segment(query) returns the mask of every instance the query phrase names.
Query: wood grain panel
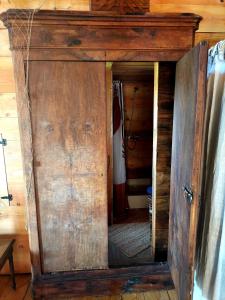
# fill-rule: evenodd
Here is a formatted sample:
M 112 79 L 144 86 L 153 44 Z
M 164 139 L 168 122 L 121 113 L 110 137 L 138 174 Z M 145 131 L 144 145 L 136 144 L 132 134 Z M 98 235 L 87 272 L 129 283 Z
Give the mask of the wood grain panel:
M 113 88 L 112 81 L 113 83 L 112 67 L 112 63 L 110 62 L 106 62 L 106 82 L 107 96 L 106 94 L 107 100 L 107 169 L 108 177 L 107 175 L 108 203 L 108 223 L 110 226 L 113 222 L 113 143 L 112 145 L 113 137 Z
M 94 26 L 86 26 L 66 27 L 50 26 L 48 25 L 42 26 L 41 33 L 39 27 L 33 26 L 30 44 L 31 49 L 38 48 L 72 48 L 85 50 L 90 49 L 98 50 L 101 49 L 106 50 L 104 49 L 126 50 L 124 49 L 133 50 L 140 49 L 145 50 L 162 48 L 166 49 L 170 48 L 181 49 L 187 49 L 191 47 L 192 43 L 192 38 L 193 28 L 187 27 L 182 23 L 179 27 L 173 27 L 171 36 L 171 27 L 164 27 L 163 29 L 159 26 L 155 25 L 151 25 L 151 27 L 139 27 L 145 25 L 140 22 L 132 25 L 134 27 L 128 26 L 124 27 L 124 24 L 118 22 L 116 28 L 96 25 Z M 12 31 L 12 45 L 15 47 L 26 47 L 26 40 L 23 35 L 19 34 L 17 30 Z M 167 46 L 170 40 L 172 46 Z M 183 35 L 181 35 L 181 30 L 183 31 Z
M 17 113 L 16 100 L 15 93 L 0 93 L 0 118 L 17 117 Z
M 40 258 L 39 240 L 37 218 L 38 220 L 37 211 L 35 193 L 34 183 L 33 160 L 32 137 L 31 119 L 30 112 L 30 104 L 27 89 L 23 88 L 26 86 L 25 69 L 23 58 L 21 53 L 17 53 L 13 52 L 14 68 L 14 73 L 16 84 L 16 94 L 19 124 L 21 143 L 21 147 L 23 158 L 23 165 L 25 186 L 26 195 L 25 193 L 26 201 L 27 208 L 28 227 L 30 247 L 30 252 L 32 264 L 31 267 L 33 277 L 39 276 L 41 272 Z
M 31 0 L 33 1 L 27 0 L 16 0 L 10 1 L 6 0 L 2 0 L 1 2 L 1 6 L 0 7 L 2 11 L 10 8 L 27 9 L 25 8 L 32 9 L 58 9 L 79 10 L 89 10 L 89 0 L 44 0 L 46 1 L 40 0 Z
M 149 10 L 149 0 L 102 0 L 92 0 L 91 3 L 91 10 L 96 11 L 114 11 L 118 13 L 119 14 L 137 13 L 141 13 L 148 12 Z
M 196 234 L 199 204 L 199 199 L 201 199 L 201 191 L 200 184 L 202 157 L 203 131 L 206 90 L 207 51 L 207 44 L 205 43 L 197 46 L 185 55 L 178 63 L 176 69 L 176 78 L 174 104 L 173 139 L 171 170 L 171 186 L 170 209 L 169 240 L 169 247 L 168 258 L 175 286 L 178 292 L 178 298 L 186 300 L 191 299 L 193 283 L 194 261 L 195 256 Z M 193 194 L 193 200 L 188 199 L 187 195 L 184 191 L 184 187 L 190 189 Z
M 0 3 L 0 13 L 5 11 L 9 9 L 21 9 L 21 10 L 17 15 L 17 19 L 19 20 L 24 14 L 22 10 L 23 9 L 38 9 L 59 10 L 69 10 L 86 11 L 90 10 L 90 0 L 31 0 L 33 1 L 27 0 L 15 0 L 11 1 L 7 0 L 2 0 Z M 0 22 L 0 29 L 4 29 L 5 27 L 1 21 Z
M 216 43 L 220 41 L 225 39 L 225 32 L 217 33 L 219 32 L 213 33 L 215 32 L 205 32 L 207 33 L 201 32 L 197 32 L 195 36 L 195 44 L 196 46 L 199 42 L 204 41 L 208 42 L 209 46 L 210 47 L 214 46 Z
M 10 50 L 9 49 L 10 47 L 9 42 L 9 38 L 7 29 L 0 29 L 0 56 L 6 57 L 7 56 L 11 56 Z
M 167 11 L 167 8 L 162 5 L 170 4 L 169 8 L 172 11 L 178 11 L 187 12 L 192 11 L 201 14 L 202 6 L 207 13 L 207 19 L 203 21 L 204 23 L 205 30 L 213 31 L 217 30 L 222 32 L 201 32 L 196 34 L 196 42 L 203 40 L 208 40 L 210 45 L 212 45 L 219 40 L 224 39 L 224 25 L 221 20 L 221 14 L 218 10 L 213 8 L 217 5 L 223 9 L 224 3 L 222 3 L 218 0 L 183 0 L 181 8 L 181 2 L 177 0 L 153 0 L 150 2 L 154 5 L 158 5 L 157 8 L 158 11 Z M 2 0 L 0 4 L 0 12 L 10 8 L 38 8 L 42 2 L 43 4 L 42 9 L 67 9 L 86 10 L 89 5 L 88 0 L 50 0 L 46 1 L 38 0 L 31 1 L 27 0 L 13 0 L 15 1 Z M 107 59 L 111 61 L 115 58 L 120 59 L 135 59 L 138 61 L 146 59 L 146 55 L 145 52 L 138 51 L 137 53 L 129 53 L 126 51 L 116 51 L 114 52 L 110 52 Z M 0 31 L 1 38 L 0 39 L 0 56 L 9 56 L 8 43 L 8 37 L 6 34 L 6 28 L 2 31 Z M 23 186 L 21 180 L 20 175 L 15 172 L 12 177 L 10 173 L 10 184 L 12 181 L 12 188 L 17 200 L 17 191 L 23 191 Z M 13 81 L 12 71 L 8 72 L 9 68 L 6 68 L 4 72 L 1 73 L 0 82 L 0 92 L 7 91 L 5 81 L 7 77 L 8 83 Z M 0 99 L 0 113 L 3 113 L 0 117 L 4 117 L 8 112 L 11 116 L 12 111 L 12 107 L 5 98 L 3 93 L 0 98 L 5 100 L 7 102 L 2 102 L 2 107 Z M 65 59 L 65 57 L 61 52 L 58 58 L 55 54 L 55 60 Z M 2 58 L 0 66 L 7 64 L 8 58 Z M 13 131 L 18 133 L 17 126 L 18 126 L 15 122 Z M 15 91 L 11 84 L 6 84 L 10 86 L 10 91 Z M 76 55 L 73 53 L 69 59 L 73 59 Z M 52 54 L 48 55 L 48 59 L 52 59 Z M 0 23 L 0 27 L 5 28 L 1 21 Z M 0 124 L 4 127 L 4 121 Z M 24 260 L 28 254 L 24 254 Z M 44 55 L 41 52 L 42 60 Z M 22 195 L 18 196 L 21 200 Z M 14 158 L 16 154 L 12 154 Z M 214 26 L 215 23 L 218 29 Z M 210 4 L 210 7 L 206 6 Z M 85 59 L 88 59 L 87 55 Z M 8 158 L 10 161 L 10 156 Z M 22 169 L 20 173 L 21 175 Z M 15 295 L 16 299 L 18 299 Z
M 90 4 L 91 0 L 55 0 L 55 9 L 61 9 L 74 10 L 83 11 L 90 10 Z M 48 2 L 47 0 L 46 2 Z
M 157 139 L 156 144 L 157 152 L 155 172 L 154 176 L 156 176 L 155 189 L 155 199 L 154 203 L 155 207 L 155 256 L 156 260 L 166 260 L 167 256 L 168 238 L 169 209 L 170 189 L 170 169 L 171 157 L 172 135 L 173 104 L 175 69 L 175 64 L 163 62 L 159 64 L 158 88 L 157 119 Z
M 0 93 L 11 93 L 15 92 L 15 86 L 13 72 L 12 58 L 10 57 L 0 57 L 0 79 L 1 77 L 0 84 Z
M 1 220 L 0 234 L 1 236 L 10 235 L 15 235 L 17 234 L 26 235 L 27 232 L 25 226 L 26 225 L 24 207 L 20 206 L 19 207 L 11 206 L 6 205 L 3 209 L 2 207 L 0 214 Z
M 221 7 L 225 6 L 225 3 L 220 0 L 182 0 L 182 3 L 183 5 L 208 5 L 221 6 Z M 151 4 L 167 4 L 180 5 L 181 3 L 179 0 L 151 0 Z
M 0 285 L 2 288 L 0 292 L 0 300 L 33 300 L 32 295 L 30 287 L 29 289 L 31 279 L 29 274 L 24 275 L 17 275 L 16 280 L 18 289 L 15 292 L 11 287 L 11 282 L 9 276 L 0 276 Z M 69 300 L 133 300 L 131 299 L 140 300 L 177 300 L 176 294 L 175 290 L 164 290 L 160 291 L 151 291 L 143 293 L 129 293 L 118 295 L 109 296 L 89 297 L 71 297 L 65 299 Z M 60 297 L 54 297 L 54 300 L 60 300 Z M 22 289 L 23 286 L 27 288 Z
M 16 276 L 16 282 L 17 286 L 16 290 L 13 290 L 11 286 L 11 281 L 9 276 L 0 276 L 0 283 L 1 287 L 0 294 L 0 300 L 29 300 L 33 299 L 31 297 L 27 298 L 25 298 L 27 291 L 29 287 L 30 275 L 18 275 L 20 276 Z
M 43 272 L 66 271 L 77 269 L 99 269 L 107 267 L 107 235 L 107 164 L 106 131 L 105 68 L 105 63 L 59 62 L 30 62 L 30 92 L 32 112 L 34 158 L 36 187 L 39 210 L 41 234 Z
M 16 241 L 13 248 L 13 255 L 15 271 L 17 273 L 30 273 L 30 256 L 29 252 L 30 252 L 28 239 L 28 235 L 26 234 L 21 234 L 17 233 L 19 234 L 13 234 L 1 236 L 1 240 L 3 238 L 14 238 L 17 240 Z M 9 274 L 9 267 L 7 263 L 6 264 L 1 271 L 1 274 Z M 13 222 L 19 221 L 16 217 L 15 219 L 14 217 Z
M 5 138 L 9 141 L 14 141 L 19 139 L 19 132 L 18 123 L 18 119 L 14 117 L 10 118 L 5 118 L 0 117 L 0 124 L 1 132 L 4 138 Z
M 159 61 L 177 61 L 190 49 L 178 49 L 174 50 L 170 49 L 152 49 L 151 51 L 131 50 L 133 51 L 125 50 L 107 50 L 106 53 L 106 61 L 134 61 L 138 62 L 140 61 L 147 62 L 152 61 L 150 62 Z
M 125 79 L 123 74 L 116 75 L 116 78 L 124 78 L 123 83 L 123 88 L 125 108 L 125 132 L 126 138 L 125 142 L 126 150 L 126 156 L 127 178 L 138 178 L 151 177 L 152 159 L 152 141 L 153 119 L 153 77 L 152 70 L 146 70 L 144 76 L 138 71 L 132 75 L 132 70 L 131 73 L 132 77 Z M 147 170 L 147 174 L 142 171 L 143 169 Z M 139 80 L 144 79 L 144 82 Z
M 225 11 L 225 6 L 223 5 L 198 5 L 179 4 L 168 3 L 164 4 L 151 4 L 150 7 L 150 11 L 153 12 L 162 13 L 169 12 L 167 13 L 178 12 L 182 12 L 195 13 L 203 17 L 203 19 L 200 23 L 199 30 L 199 32 L 225 32 L 225 23 L 224 19 Z
M 136 293 L 148 291 L 149 289 L 156 290 L 169 289 L 173 288 L 173 285 L 167 264 L 160 263 L 160 264 L 122 268 L 114 268 L 107 270 L 81 271 L 76 271 L 72 273 L 51 274 L 46 274 L 39 280 L 34 283 L 34 299 L 43 299 L 47 300 L 54 299 L 58 296 L 71 298 L 69 297 L 95 296 L 107 296 L 116 295 L 124 293 Z

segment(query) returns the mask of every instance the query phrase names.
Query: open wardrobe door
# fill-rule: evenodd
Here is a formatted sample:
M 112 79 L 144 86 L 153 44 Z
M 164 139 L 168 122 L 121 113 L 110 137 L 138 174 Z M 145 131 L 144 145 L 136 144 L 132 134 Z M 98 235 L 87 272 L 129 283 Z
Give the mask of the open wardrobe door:
M 199 202 L 201 198 L 201 172 L 202 168 L 203 134 L 206 91 L 207 53 L 208 47 L 204 41 L 189 52 L 177 63 L 174 103 L 173 138 L 172 145 L 171 182 L 169 234 L 169 244 L 168 259 L 175 287 L 176 288 L 179 300 L 186 300 L 191 299 L 192 295 L 193 281 L 195 248 L 196 244 L 196 233 L 198 218 Z

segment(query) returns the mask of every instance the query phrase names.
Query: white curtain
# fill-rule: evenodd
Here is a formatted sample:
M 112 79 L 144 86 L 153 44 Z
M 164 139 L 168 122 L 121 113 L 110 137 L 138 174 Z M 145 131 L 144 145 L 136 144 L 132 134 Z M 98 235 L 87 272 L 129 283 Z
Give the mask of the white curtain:
M 124 216 L 128 206 L 126 192 L 126 169 L 125 160 L 124 137 L 124 109 L 123 92 L 122 81 L 113 81 L 113 200 L 114 214 L 114 218 L 120 218 Z
M 124 110 L 123 95 L 123 91 L 122 82 L 120 81 L 113 81 L 113 99 L 114 103 L 113 106 L 114 110 L 113 113 L 114 117 L 113 134 L 113 182 L 115 184 L 124 184 L 126 181 L 125 155 L 124 144 Z
M 225 300 L 225 41 L 221 41 L 214 47 L 209 50 L 208 63 L 207 103 L 206 113 L 205 140 L 205 154 L 204 185 L 204 191 L 203 204 L 200 210 L 199 244 L 197 250 L 197 265 L 195 277 L 194 295 L 193 300 Z

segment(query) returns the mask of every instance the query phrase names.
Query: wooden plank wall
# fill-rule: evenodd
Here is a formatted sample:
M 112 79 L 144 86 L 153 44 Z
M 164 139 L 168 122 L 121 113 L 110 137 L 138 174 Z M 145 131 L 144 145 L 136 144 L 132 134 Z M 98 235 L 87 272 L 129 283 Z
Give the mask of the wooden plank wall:
M 129 208 L 146 208 L 147 200 L 145 195 L 147 186 L 151 185 L 152 167 L 152 142 L 153 138 L 152 134 L 153 126 L 153 104 L 154 72 L 152 63 L 140 62 L 118 62 L 113 64 L 113 76 L 114 80 L 121 80 L 123 85 L 124 113 L 124 118 L 125 122 L 124 126 L 125 134 L 126 170 L 126 176 L 127 180 L 126 191 L 128 198 Z
M 152 135 L 153 113 L 153 81 L 154 83 L 153 72 L 152 75 L 150 70 L 148 75 L 148 73 L 144 76 L 136 75 L 132 78 L 125 78 L 117 76 L 117 78 L 122 80 L 124 97 L 125 117 L 125 134 L 134 137 L 134 139 L 126 139 L 125 143 L 127 158 L 126 156 L 127 179 L 142 178 L 151 178 L 151 173 L 152 165 L 151 161 L 152 145 Z
M 174 80 L 175 78 L 175 63 L 167 62 L 160 62 L 159 65 L 158 88 L 158 117 L 157 136 L 156 181 L 156 197 L 155 204 L 156 208 L 155 221 L 155 257 L 157 261 L 167 260 L 168 235 L 169 213 L 170 185 L 170 171 L 171 157 L 172 135 L 173 111 Z
M 7 31 L 1 23 L 0 26 L 0 131 L 8 141 L 8 145 L 6 148 L 6 162 L 7 166 L 10 191 L 14 196 L 14 200 L 11 207 L 6 206 L 0 212 L 0 236 L 11 236 L 16 238 L 17 242 L 15 246 L 15 258 L 16 272 L 29 272 L 29 255 L 24 202 L 23 181 L 20 145 L 15 98 L 15 91 L 13 75 L 11 55 L 9 49 L 8 35 Z M 211 45 L 220 40 L 225 38 L 225 3 L 220 0 L 150 0 L 150 12 L 191 12 L 203 16 L 203 21 L 201 22 L 199 31 L 196 37 L 196 42 L 203 39 L 208 40 Z M 54 9 L 89 10 L 90 5 L 88 0 L 2 0 L 0 3 L 0 12 L 10 8 L 33 8 Z

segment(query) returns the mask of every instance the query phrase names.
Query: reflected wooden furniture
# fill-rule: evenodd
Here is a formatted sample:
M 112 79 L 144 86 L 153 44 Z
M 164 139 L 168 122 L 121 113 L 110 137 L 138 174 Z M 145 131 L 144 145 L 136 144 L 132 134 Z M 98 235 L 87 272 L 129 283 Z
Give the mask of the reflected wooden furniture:
M 15 241 L 14 239 L 0 239 L 0 269 L 3 267 L 7 260 L 9 261 L 10 273 L 11 271 L 12 285 L 13 289 L 16 289 L 16 285 L 14 269 L 13 256 L 13 245 Z
M 19 10 L 10 10 L 0 16 L 9 30 L 17 90 L 17 99 L 26 184 L 32 269 L 33 288 L 35 299 L 51 299 L 58 295 L 63 297 L 118 294 L 124 292 L 142 292 L 152 289 L 171 289 L 175 286 L 180 300 L 189 300 L 192 294 L 195 250 L 199 203 L 201 198 L 202 139 L 204 112 L 207 45 L 202 43 L 193 49 L 195 33 L 201 18 L 193 14 L 154 14 L 117 16 L 110 13 L 59 11 L 36 11 L 32 17 L 32 31 L 27 30 L 29 12 L 24 13 L 18 18 Z M 112 176 L 112 133 L 111 129 L 112 103 L 108 89 L 109 77 L 106 71 L 106 63 L 117 61 L 174 62 L 171 74 L 176 71 L 173 120 L 167 104 L 171 97 L 160 99 L 160 93 L 164 94 L 164 88 L 159 84 L 155 96 L 158 92 L 159 112 L 163 118 L 169 116 L 170 120 L 167 125 L 173 124 L 171 175 L 169 188 L 167 181 L 167 208 L 170 201 L 169 226 L 168 261 L 144 266 L 109 269 L 108 264 L 108 238 L 107 209 L 111 199 L 108 192 L 109 181 Z M 160 126 L 160 138 L 155 140 L 156 149 L 163 149 L 164 126 Z M 161 195 L 155 195 L 156 212 L 165 211 Z M 31 32 L 28 50 L 26 36 L 27 32 Z M 157 224 L 158 213 L 155 214 L 154 224 Z M 158 157 L 162 163 L 165 157 Z M 156 184 L 159 179 L 155 173 Z M 155 159 L 156 167 L 159 162 Z M 168 148 L 166 144 L 166 156 Z

